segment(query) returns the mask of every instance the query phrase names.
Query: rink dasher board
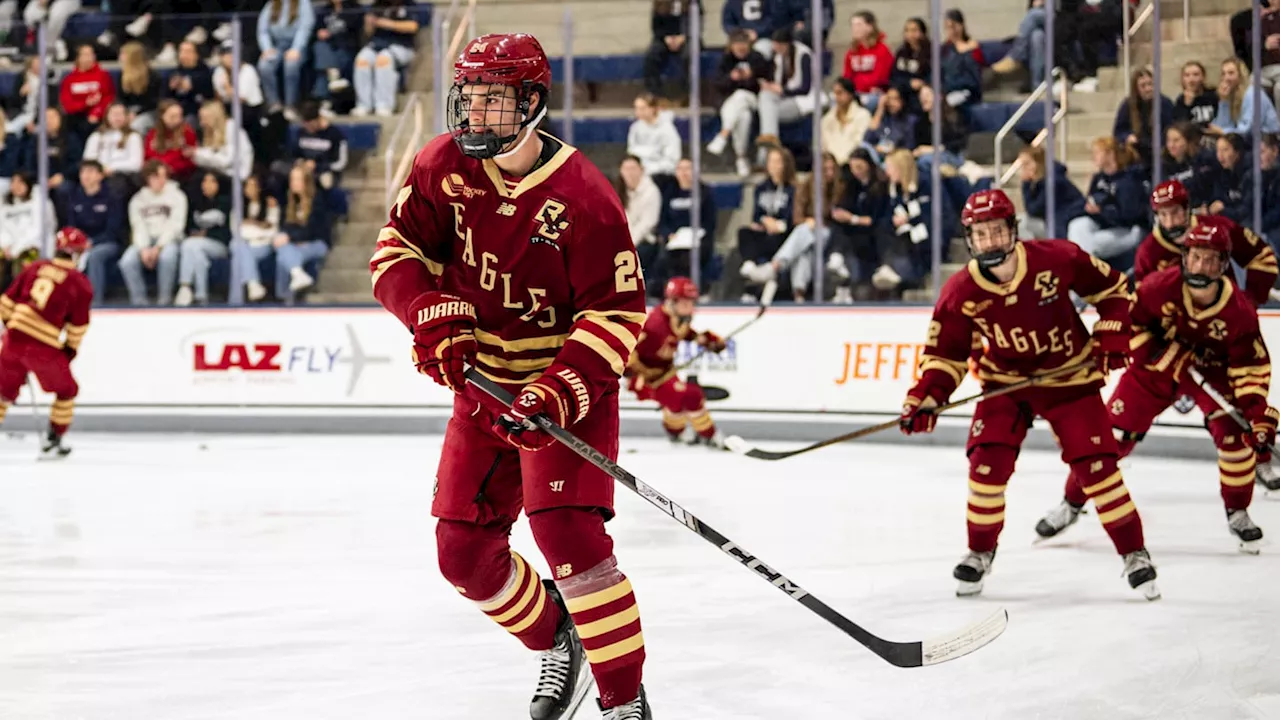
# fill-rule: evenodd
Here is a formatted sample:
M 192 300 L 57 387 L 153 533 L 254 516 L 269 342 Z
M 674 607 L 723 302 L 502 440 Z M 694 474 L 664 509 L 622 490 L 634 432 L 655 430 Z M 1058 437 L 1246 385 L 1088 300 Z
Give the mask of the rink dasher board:
M 81 390 L 77 410 L 78 430 L 264 431 L 271 421 L 280 432 L 432 431 L 441 427 L 452 394 L 417 373 L 409 359 L 410 338 L 404 326 L 379 307 L 344 308 L 152 310 L 106 309 L 96 311 L 74 368 Z M 704 384 L 724 387 L 731 396 L 711 406 L 727 429 L 749 438 L 803 441 L 849 430 L 852 414 L 895 415 L 916 374 L 931 314 L 929 306 L 775 306 L 755 325 L 730 341 L 724 353 L 703 355 L 686 371 Z M 757 311 L 752 306 L 700 307 L 694 327 L 726 334 Z M 652 409 L 623 390 L 624 421 L 624 433 L 657 434 Z M 1160 425 L 1201 429 L 1204 421 L 1197 409 L 1184 416 L 1171 409 L 1158 418 Z M 1280 312 L 1263 310 L 1259 322 L 1270 348 L 1280 347 Z M 955 397 L 979 391 L 977 380 L 967 375 Z M 693 356 L 697 346 L 682 342 L 675 361 L 679 363 Z M 10 415 L 15 426 L 26 413 L 16 407 Z M 971 406 L 955 411 L 959 418 L 972 413 Z M 51 398 L 42 395 L 37 401 L 46 410 Z M 25 389 L 17 405 L 29 403 Z M 888 432 L 876 440 L 893 440 Z

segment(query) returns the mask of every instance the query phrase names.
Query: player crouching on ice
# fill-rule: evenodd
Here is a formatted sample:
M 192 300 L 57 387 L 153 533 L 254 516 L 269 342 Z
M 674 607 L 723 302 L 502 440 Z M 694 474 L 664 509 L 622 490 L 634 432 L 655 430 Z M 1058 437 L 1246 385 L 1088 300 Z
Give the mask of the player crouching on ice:
M 705 394 L 698 385 L 682 381 L 677 375 L 674 360 L 680 340 L 692 340 L 709 351 L 718 353 L 725 349 L 725 341 L 710 331 L 696 332 L 691 325 L 699 293 L 697 286 L 688 277 L 674 277 L 666 284 L 663 304 L 653 308 L 648 314 L 634 352 L 628 362 L 626 374 L 629 378 L 629 388 L 641 401 L 656 400 L 662 408 L 664 428 L 672 442 L 679 442 L 686 427 L 691 425 L 696 434 L 692 443 L 724 448 L 723 439 L 706 408 Z
M 47 436 L 42 446 L 42 459 L 58 459 L 71 453 L 61 440 L 72 422 L 78 387 L 69 367 L 88 328 L 92 290 L 89 279 L 77 269 L 81 255 L 89 249 L 90 242 L 81 230 L 69 227 L 57 232 L 55 257 L 51 260 L 37 260 L 26 267 L 0 297 L 0 319 L 7 331 L 0 353 L 0 423 L 16 399 L 28 373 L 34 374 L 43 390 L 54 394 Z M 61 339 L 65 328 L 66 340 Z
M 1270 361 L 1253 302 L 1225 276 L 1231 270 L 1232 244 L 1229 230 L 1221 225 L 1201 222 L 1186 233 L 1181 265 L 1154 272 L 1139 285 L 1131 319 L 1135 330 L 1129 368 L 1116 387 L 1108 406 L 1121 457 L 1128 455 L 1143 438 L 1155 419 L 1184 391 L 1192 395 L 1205 415 L 1207 428 L 1217 446 L 1220 488 L 1230 531 L 1239 541 L 1242 552 L 1255 554 L 1263 533 L 1251 520 L 1247 511 L 1252 499 L 1255 464 L 1269 463 L 1279 415 L 1268 403 Z M 1087 496 L 1074 470 L 1067 481 L 1064 501 L 1037 523 L 1036 532 L 1042 537 L 1053 537 L 1075 522 Z M 1195 383 L 1188 371 L 1193 367 L 1252 424 L 1247 432 Z
M 950 278 L 940 292 L 926 341 L 919 382 L 907 393 L 900 422 L 902 433 L 932 432 L 936 422 L 935 408 L 947 401 L 966 373 L 975 330 L 985 338 L 988 350 L 977 360 L 977 376 L 987 392 L 1037 376 L 1046 376 L 1037 385 L 977 402 L 966 447 L 970 466 L 967 522 L 970 553 L 953 569 L 960 596 L 979 594 L 992 565 L 1005 514 L 1005 490 L 1028 429 L 1036 416 L 1044 417 L 1059 440 L 1063 459 L 1079 477 L 1085 494 L 1094 500 L 1102 523 L 1123 560 L 1128 583 L 1152 600 L 1160 596 L 1155 587 L 1156 571 L 1144 546 L 1141 520 L 1117 466 L 1119 448 L 1108 429 L 1108 416 L 1099 393 L 1106 372 L 1125 368 L 1130 338 L 1128 279 L 1105 263 L 1065 240 L 1016 241 L 1015 208 L 1002 190 L 988 190 L 971 194 L 961 214 L 972 259 L 965 270 Z M 1073 291 L 1095 306 L 1100 316 L 1091 337 L 1071 299 Z

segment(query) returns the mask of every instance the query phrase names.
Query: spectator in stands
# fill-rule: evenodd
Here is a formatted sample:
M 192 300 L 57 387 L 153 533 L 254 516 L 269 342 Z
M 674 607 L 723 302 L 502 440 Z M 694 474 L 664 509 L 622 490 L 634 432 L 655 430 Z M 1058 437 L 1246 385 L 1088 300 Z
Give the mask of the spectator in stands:
M 880 233 L 876 238 L 879 244 L 877 252 L 881 262 L 871 277 L 872 286 L 881 291 L 896 291 L 903 286 L 917 286 L 930 270 L 932 247 L 930 242 L 932 221 L 931 194 L 920 186 L 920 175 L 913 154 L 906 150 L 896 150 L 885 158 L 884 167 L 888 190 L 888 208 L 892 233 Z
M 1074 83 L 1073 90 L 1080 92 L 1096 92 L 1098 87 L 1097 72 L 1100 64 L 1098 50 L 1102 44 L 1111 42 L 1120 35 L 1123 29 L 1123 8 L 1120 0 L 1056 0 L 1057 12 L 1055 19 L 1055 59 L 1067 68 L 1068 79 Z
M 819 229 L 816 222 L 816 185 L 811 176 L 804 178 L 796 192 L 793 221 L 794 227 L 769 262 L 743 266 L 740 271 L 745 280 L 757 284 L 763 284 L 776 279 L 782 271 L 790 269 L 789 280 L 792 294 L 795 302 L 803 302 L 809 290 L 814 270 L 815 247 L 820 239 L 824 244 L 829 240 L 832 223 L 832 210 L 837 200 L 842 196 L 844 182 L 840 172 L 840 165 L 830 151 L 822 154 L 822 193 L 823 228 Z
M 1273 134 L 1263 134 L 1262 139 L 1260 157 L 1263 172 L 1262 187 L 1263 196 L 1262 203 L 1262 223 L 1256 229 L 1274 248 L 1280 241 L 1280 136 Z M 1245 218 L 1247 226 L 1253 226 L 1252 212 L 1253 208 L 1253 185 L 1249 182 L 1246 186 L 1247 196 L 1245 202 L 1247 213 Z
M 51 192 L 62 192 L 64 183 L 80 161 L 83 154 L 83 146 L 77 138 L 68 134 L 65 130 L 61 111 L 55 107 L 47 107 L 46 112 L 46 126 L 47 144 L 46 149 L 48 180 L 48 185 Z M 19 167 L 37 178 L 40 157 L 38 132 L 29 132 L 24 136 Z
M 102 165 L 109 187 L 116 196 L 123 198 L 128 196 L 136 186 L 136 176 L 141 170 L 143 162 L 143 139 L 129 124 L 127 111 L 122 103 L 114 103 L 108 108 L 104 124 L 87 139 L 83 159 L 94 160 Z
M 201 130 L 199 146 L 191 149 L 190 156 L 196 166 L 229 179 L 233 174 L 242 181 L 248 178 L 252 171 L 254 160 L 254 151 L 246 131 L 228 117 L 222 101 L 216 98 L 208 101 L 201 107 L 199 117 Z M 235 147 L 238 139 L 239 148 Z
M 241 125 L 247 133 L 256 152 L 260 155 L 264 155 L 261 141 L 263 132 L 262 123 L 265 102 L 260 78 L 255 65 L 245 57 L 241 57 L 241 66 L 236 79 L 237 87 L 233 88 L 231 73 L 234 57 L 232 41 L 226 41 L 221 46 L 218 66 L 212 71 L 212 82 L 218 97 L 227 108 L 232 108 L 237 89 L 241 103 Z
M 95 304 L 101 304 L 105 296 L 108 267 L 116 262 L 120 255 L 124 222 L 123 199 L 113 195 L 105 186 L 103 170 L 99 162 L 90 160 L 82 162 L 79 172 L 79 185 L 70 188 L 67 206 L 67 220 L 66 225 L 80 229 L 90 240 L 92 245 L 85 258 L 85 271 L 93 287 Z
M 1246 142 L 1242 136 L 1233 133 L 1220 136 L 1217 141 L 1217 162 L 1209 184 L 1209 197 L 1208 213 L 1224 215 L 1237 223 L 1252 224 L 1252 207 L 1245 207 L 1246 187 L 1253 185 L 1252 169 L 1251 164 L 1243 161 L 1247 150 Z
M 186 121 L 184 117 L 184 108 L 176 101 L 167 99 L 160 102 L 158 113 L 158 123 L 147 135 L 144 145 L 144 160 L 158 159 L 167 165 L 171 177 L 179 183 L 185 182 L 195 170 L 194 156 L 197 145 L 196 133 Z
M 420 24 L 409 15 L 405 0 L 377 0 L 376 12 L 365 16 L 365 46 L 356 54 L 354 76 L 356 105 L 353 115 L 367 115 L 370 108 L 378 116 L 392 116 L 395 111 L 401 71 L 411 63 L 415 55 L 415 37 Z
M 303 161 L 311 175 L 317 179 L 321 188 L 327 191 L 337 185 L 348 163 L 349 156 L 347 139 L 342 130 L 334 125 L 321 115 L 318 103 L 309 100 L 300 107 L 302 126 L 290 149 L 290 154 L 294 159 Z
M 283 106 L 286 110 L 286 117 L 291 123 L 297 119 L 292 115 L 300 97 L 302 69 L 315 23 L 315 16 L 310 0 L 270 0 L 260 12 L 257 27 L 257 39 L 261 54 L 258 61 L 258 68 L 269 113 Z M 280 76 L 283 66 L 283 93 Z
M 740 273 L 745 278 L 750 278 L 758 265 L 769 263 L 787 238 L 795 215 L 796 183 L 795 178 L 796 174 L 794 158 L 787 149 L 776 147 L 768 151 L 766 162 L 766 178 L 754 187 L 752 221 L 738 230 L 738 247 L 742 263 Z M 756 303 L 759 298 L 749 293 L 743 295 L 743 302 Z
M 215 97 L 211 70 L 201 59 L 195 43 L 185 41 L 180 44 L 178 54 L 178 64 L 169 75 L 167 97 L 179 103 L 183 116 L 194 123 L 200 106 L 208 99 Z
M 333 112 L 332 94 L 345 92 L 350 86 L 349 78 L 357 46 L 356 32 L 349 26 L 348 19 L 355 16 L 344 9 L 344 0 L 331 0 L 330 6 L 319 15 L 315 41 L 312 47 L 314 58 L 314 81 L 310 97 L 321 102 L 322 111 L 328 113 Z
M 657 237 L 663 245 L 664 253 L 659 263 L 660 269 L 659 282 L 647 286 L 659 293 L 667 277 L 689 276 L 691 266 L 690 259 L 694 241 L 694 232 L 692 226 L 692 192 L 694 181 L 692 161 L 684 157 L 677 165 L 674 183 L 663 192 L 663 204 L 657 230 Z M 699 241 L 699 263 L 704 270 L 708 267 L 713 256 L 715 232 L 717 225 L 717 208 L 710 187 L 700 180 L 700 227 L 697 234 Z
M 20 135 L 21 129 L 6 120 L 4 112 L 0 109 L 0 197 L 8 193 L 11 179 L 21 168 L 22 153 L 24 146 Z
M 276 199 L 264 192 L 262 182 L 258 176 L 252 175 L 242 184 L 243 204 L 243 215 L 238 236 L 230 242 L 231 260 L 235 270 L 231 276 L 244 284 L 246 296 L 250 302 L 258 302 L 266 296 L 267 291 L 260 278 L 259 263 L 272 253 L 274 240 L 279 232 L 281 215 L 281 209 Z
M 0 207 L 0 287 L 7 287 L 20 268 L 40 256 L 46 239 L 51 237 L 57 228 L 53 204 L 34 182 L 33 176 L 22 172 L 13 174 L 12 181 Z M 40 225 L 42 220 L 44 224 L 42 234 Z
M 640 158 L 628 154 L 620 164 L 616 189 L 625 210 L 631 235 L 647 284 L 651 282 L 650 277 L 656 265 L 661 248 L 656 232 L 663 205 L 661 192 L 652 178 L 646 174 Z
M 292 304 L 296 294 L 311 288 L 316 280 L 304 267 L 322 261 L 328 254 L 333 232 L 332 217 L 325 206 L 324 200 L 316 195 L 316 182 L 305 163 L 300 162 L 290 171 L 281 231 L 273 241 L 276 252 L 276 297 L 288 304 Z
M 980 45 L 969 36 L 963 13 L 954 7 L 946 12 L 944 26 L 944 36 L 946 40 L 941 49 L 942 83 L 947 105 L 959 108 L 982 102 L 982 71 L 985 61 Z
M 808 46 L 792 37 L 790 28 L 778 29 L 773 38 L 772 73 L 760 81 L 760 92 L 758 96 L 758 109 L 760 129 L 760 144 L 781 146 L 780 129 L 782 123 L 794 123 L 812 114 L 816 108 L 812 92 L 812 53 Z
M 20 83 L 15 83 L 13 93 L 5 102 L 5 111 L 9 119 L 10 132 L 22 132 L 24 128 L 29 132 L 38 120 L 38 91 L 41 81 L 41 58 L 33 55 L 25 61 L 25 70 Z
M 868 134 L 872 120 L 871 113 L 861 106 L 852 81 L 844 77 L 839 77 L 834 80 L 832 91 L 833 105 L 822 118 L 820 128 L 821 148 L 833 155 L 838 165 L 843 166 L 848 160 L 854 149 L 863 145 Z
M 1219 101 L 1216 89 L 1205 87 L 1206 70 L 1201 63 L 1193 60 L 1185 63 L 1181 71 L 1181 86 L 1182 90 L 1174 104 L 1173 117 L 1174 122 L 1192 122 L 1202 131 L 1210 127 L 1218 111 Z
M 1261 74 L 1260 81 L 1263 89 L 1273 94 L 1276 106 L 1280 107 L 1280 73 L 1280 8 L 1266 8 L 1261 11 L 1261 34 L 1263 41 L 1263 48 L 1261 54 L 1262 68 L 1257 71 Z
M 782 12 L 780 26 L 790 27 L 795 38 L 803 39 L 807 45 L 813 46 L 813 20 L 811 16 L 812 4 L 809 0 L 782 0 L 781 4 Z M 826 48 L 827 39 L 834 24 L 834 0 L 821 0 L 820 7 L 822 16 L 819 20 L 820 24 L 821 43 L 820 47 Z
M 746 34 L 753 49 L 767 59 L 771 59 L 774 49 L 771 38 L 780 25 L 784 11 L 784 0 L 726 0 L 722 9 L 722 26 L 726 36 L 731 37 L 740 30 Z
M 119 56 L 121 68 L 121 80 L 117 99 L 127 110 L 129 123 L 137 133 L 144 135 L 154 126 L 156 113 L 162 93 L 162 82 L 157 74 L 148 64 L 143 44 L 136 42 L 129 42 L 120 48 Z
M 1068 237 L 1068 225 L 1073 219 L 1085 215 L 1085 199 L 1078 188 L 1069 180 L 1067 166 L 1056 160 L 1053 174 L 1054 190 L 1054 225 L 1053 229 L 1047 228 L 1048 206 L 1046 154 L 1042 146 L 1027 146 L 1022 149 L 1019 156 L 1021 189 L 1025 213 L 1019 217 L 1018 236 L 1024 240 L 1049 238 L 1064 239 Z
M 1250 71 L 1255 70 L 1252 66 L 1252 8 L 1247 8 L 1231 15 L 1229 22 L 1229 30 L 1233 45 L 1235 56 L 1239 58 Z M 1261 0 L 1261 5 L 1264 9 L 1270 9 L 1270 0 Z
M 1207 208 L 1209 186 L 1216 171 L 1216 140 L 1214 152 L 1209 150 L 1201 143 L 1200 127 L 1189 121 L 1182 121 L 1174 124 L 1166 130 L 1165 152 L 1162 166 L 1163 180 L 1178 180 L 1184 185 L 1191 199 L 1191 208 Z
M 63 35 L 70 18 L 81 9 L 81 0 L 27 0 L 23 13 L 23 19 L 29 29 L 33 29 L 38 25 L 46 25 L 46 38 L 52 43 L 53 57 L 56 62 L 66 62 L 69 56 L 67 47 Z
M 193 301 L 202 306 L 209 302 L 209 274 L 213 261 L 228 258 L 231 238 L 230 218 L 231 208 L 230 200 L 222 191 L 222 184 L 217 173 L 207 172 L 202 174 L 199 192 L 191 199 L 187 227 L 187 236 L 181 243 L 178 277 L 179 288 L 174 300 L 176 306 L 183 307 L 191 305 Z
M 885 35 L 879 30 L 874 13 L 865 10 L 854 13 L 851 19 L 852 43 L 845 56 L 843 76 L 852 81 L 862 105 L 873 112 L 889 85 L 895 57 L 885 42 Z
M 906 97 L 912 96 L 922 87 L 931 81 L 931 44 L 928 34 L 928 27 L 924 20 L 914 16 L 905 22 L 903 32 L 903 41 L 896 53 L 892 72 L 890 78 L 890 84 L 895 87 Z
M 940 171 L 947 176 L 954 176 L 959 168 L 965 163 L 964 155 L 969 133 L 967 124 L 959 111 L 953 105 L 943 104 L 941 112 L 942 118 L 942 148 L 932 147 L 933 137 L 932 111 L 935 100 L 932 86 L 924 86 L 917 92 L 922 112 L 914 126 L 915 138 L 911 151 L 918 160 L 920 174 L 931 174 L 933 162 L 939 162 L 941 166 Z
M 707 146 L 707 151 L 714 155 L 722 155 L 732 135 L 734 151 L 737 157 L 736 168 L 739 176 L 746 177 L 752 172 L 748 155 L 751 138 L 750 133 L 757 108 L 761 80 L 769 77 L 771 70 L 769 63 L 758 53 L 751 48 L 747 33 L 740 31 L 732 37 L 720 63 L 713 83 L 724 99 L 720 108 L 721 129 Z
M 680 88 L 676 96 L 688 97 L 689 37 L 689 19 L 686 12 L 689 6 L 685 0 L 655 0 L 651 18 L 652 40 L 644 58 L 644 81 L 646 91 L 656 96 L 662 96 L 664 72 L 672 56 L 678 57 L 678 75 Z M 703 11 L 703 3 L 697 5 L 700 18 Z
M 1143 237 L 1148 216 L 1147 196 L 1136 163 L 1138 158 L 1135 150 L 1111 137 L 1097 138 L 1092 144 L 1093 160 L 1097 171 L 1091 179 L 1084 208 L 1086 214 L 1068 222 L 1068 238 L 1090 254 L 1109 261 L 1122 257 L 1134 249 Z
M 1218 89 L 1219 101 L 1218 111 L 1213 123 L 1207 131 L 1216 136 L 1231 134 L 1247 135 L 1251 132 L 1254 112 L 1253 103 L 1257 101 L 1262 103 L 1262 132 L 1267 133 L 1280 133 L 1280 119 L 1270 97 L 1266 95 L 1255 98 L 1252 84 L 1249 80 L 1249 73 L 1242 61 L 1235 57 L 1223 61 Z
M 869 282 L 873 272 L 881 263 L 878 249 L 884 244 L 876 237 L 888 231 L 889 205 L 886 181 L 869 152 L 864 148 L 858 148 L 851 156 L 843 192 L 832 212 L 833 222 L 827 269 L 835 278 L 835 302 L 845 304 L 853 302 L 855 295 L 860 301 L 870 296 Z
M 1014 42 L 1007 55 L 991 65 L 991 69 L 998 74 L 1011 74 L 1025 66 L 1029 68 L 1031 87 L 1040 85 L 1046 78 L 1045 59 L 1045 32 L 1046 14 L 1044 0 L 1028 0 L 1028 9 L 1020 22 Z
M 1129 95 L 1118 107 L 1113 125 L 1113 133 L 1117 140 L 1128 145 L 1136 151 L 1143 166 L 1150 167 L 1152 163 L 1153 141 L 1153 108 L 1156 96 L 1153 73 L 1150 67 L 1142 67 L 1134 70 L 1131 77 Z M 1173 123 L 1174 105 L 1167 97 L 1159 95 L 1161 126 L 1168 128 Z
M 867 136 L 867 140 L 881 157 L 896 149 L 913 149 L 915 145 L 916 127 L 920 117 L 910 111 L 900 91 L 896 88 L 889 88 L 872 117 Z
M 132 305 L 145 306 L 148 302 L 144 269 L 156 271 L 157 281 L 157 303 L 162 306 L 172 303 L 179 268 L 180 248 L 187 219 L 189 200 L 176 182 L 170 182 L 168 166 L 157 160 L 150 160 L 143 168 L 144 186 L 129 200 L 128 211 L 133 240 L 118 262 Z
M 671 112 L 662 110 L 655 95 L 646 91 L 636 98 L 633 105 L 635 118 L 628 131 L 627 142 L 627 153 L 640 161 L 646 174 L 666 178 L 674 174 L 676 165 L 682 154 L 682 140 L 674 125 Z
M 79 138 L 83 142 L 97 127 L 115 98 L 115 84 L 113 78 L 99 66 L 93 46 L 86 44 L 78 48 L 75 66 L 61 81 L 59 95 L 67 131 Z

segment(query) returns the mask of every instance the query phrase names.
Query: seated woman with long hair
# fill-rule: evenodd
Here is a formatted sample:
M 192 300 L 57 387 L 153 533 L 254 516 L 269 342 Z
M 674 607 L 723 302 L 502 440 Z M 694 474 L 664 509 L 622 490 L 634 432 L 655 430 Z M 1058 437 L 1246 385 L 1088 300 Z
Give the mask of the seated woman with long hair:
M 299 161 L 290 171 L 280 234 L 274 238 L 272 245 L 276 248 L 276 297 L 290 305 L 297 294 L 314 286 L 315 279 L 304 267 L 309 264 L 323 259 L 327 256 L 332 239 L 332 216 L 326 209 L 324 201 L 316 195 L 317 186 L 306 165 Z
M 260 278 L 259 263 L 271 254 L 273 248 L 272 244 L 279 231 L 281 215 L 281 209 L 277 200 L 264 192 L 262 180 L 256 175 L 251 175 L 242 185 L 243 213 L 238 236 L 232 239 L 230 248 L 233 270 L 230 302 L 238 305 L 241 292 L 252 302 L 257 302 L 266 297 L 267 291 Z

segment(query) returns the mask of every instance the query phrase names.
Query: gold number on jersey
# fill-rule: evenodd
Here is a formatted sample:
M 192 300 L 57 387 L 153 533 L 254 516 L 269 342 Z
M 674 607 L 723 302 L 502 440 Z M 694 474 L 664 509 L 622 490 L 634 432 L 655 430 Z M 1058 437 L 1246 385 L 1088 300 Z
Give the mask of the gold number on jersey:
M 935 320 L 930 323 L 927 334 L 926 345 L 930 347 L 937 347 L 939 338 L 942 328 L 941 323 Z
M 636 291 L 638 289 L 637 270 L 638 261 L 635 251 L 627 250 L 616 254 L 614 260 L 616 269 L 615 278 L 616 291 L 620 293 Z
M 485 251 L 482 255 L 480 282 L 481 287 L 486 290 L 494 290 L 496 283 L 497 273 L 490 265 L 498 263 L 498 257 L 491 253 Z
M 44 310 L 51 296 L 56 288 L 55 282 L 47 277 L 38 277 L 34 282 L 30 290 L 30 297 L 39 310 Z

